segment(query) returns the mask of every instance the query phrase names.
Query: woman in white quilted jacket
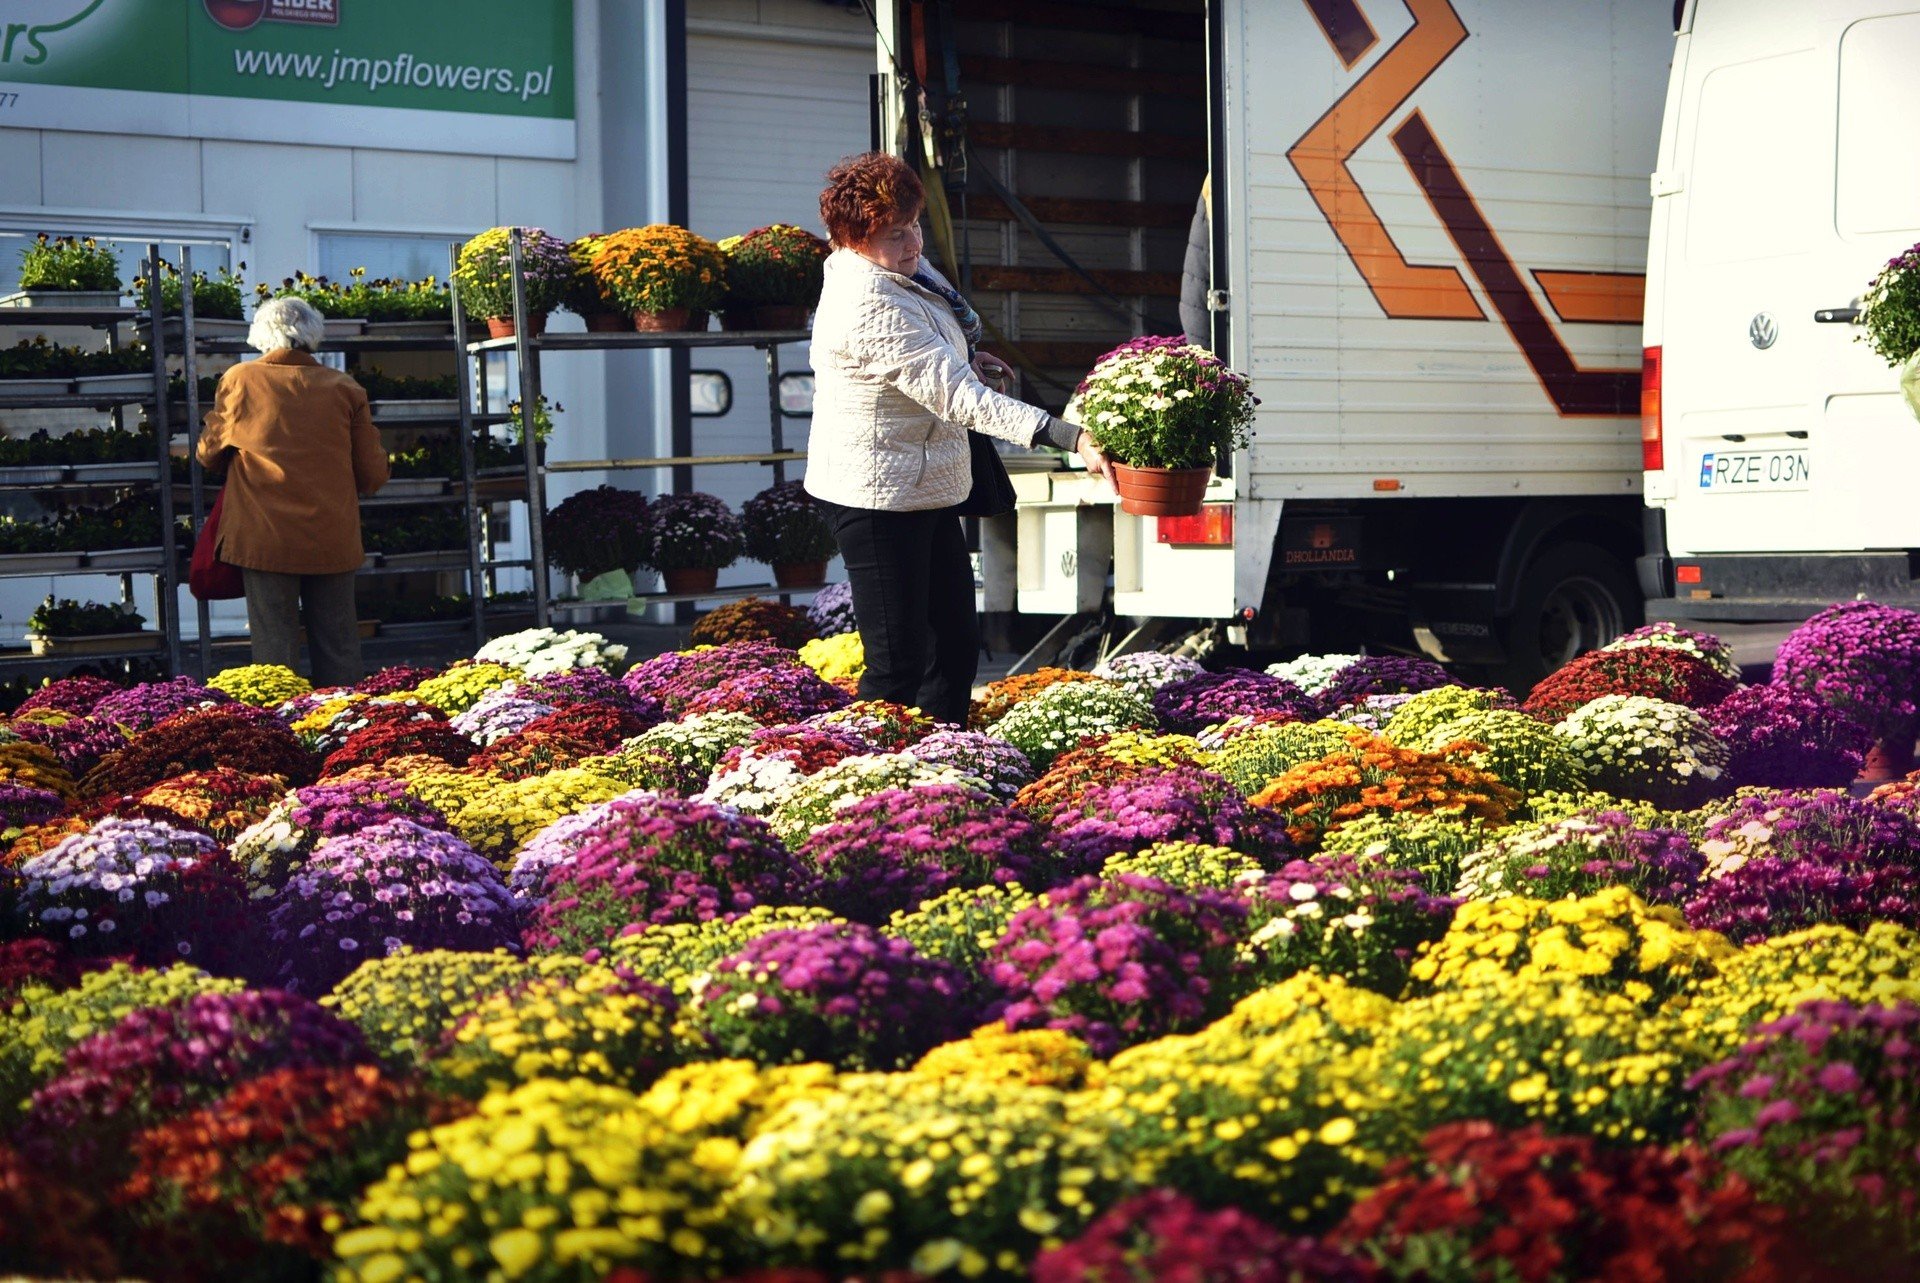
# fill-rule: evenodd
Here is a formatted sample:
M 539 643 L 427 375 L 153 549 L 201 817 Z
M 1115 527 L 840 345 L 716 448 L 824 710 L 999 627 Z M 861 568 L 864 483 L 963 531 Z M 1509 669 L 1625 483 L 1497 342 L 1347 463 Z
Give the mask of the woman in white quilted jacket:
M 1106 475 L 1106 461 L 1083 430 L 987 386 L 1004 383 L 1012 371 L 995 357 L 975 351 L 982 327 L 972 308 L 922 256 L 923 187 L 907 164 L 887 154 L 869 153 L 844 160 L 829 173 L 819 206 L 833 246 L 811 335 L 815 394 L 805 486 L 827 513 L 846 566 L 867 664 L 859 696 L 915 706 L 943 721 L 964 723 L 980 652 L 972 572 L 957 507 L 969 494 L 972 481 L 968 429 L 1024 446 L 1049 445 L 1078 452 L 1093 475 Z

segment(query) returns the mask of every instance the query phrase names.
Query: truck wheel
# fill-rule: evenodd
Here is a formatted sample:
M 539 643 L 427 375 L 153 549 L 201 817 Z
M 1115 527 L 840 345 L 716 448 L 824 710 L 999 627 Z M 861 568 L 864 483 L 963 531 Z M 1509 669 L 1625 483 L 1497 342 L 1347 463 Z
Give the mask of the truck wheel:
M 1604 646 L 1638 624 L 1643 609 L 1633 576 L 1616 556 L 1600 546 L 1586 543 L 1567 543 L 1551 546 L 1531 559 L 1523 572 L 1514 610 L 1504 625 L 1503 635 L 1508 661 L 1501 674 L 1508 688 L 1521 698 L 1541 679 L 1581 653 Z

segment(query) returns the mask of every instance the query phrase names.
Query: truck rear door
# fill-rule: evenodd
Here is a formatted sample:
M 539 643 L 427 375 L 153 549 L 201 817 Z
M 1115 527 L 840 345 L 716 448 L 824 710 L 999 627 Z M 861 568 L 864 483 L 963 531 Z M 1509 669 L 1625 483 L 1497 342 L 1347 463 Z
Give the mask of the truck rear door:
M 1902 13 L 1862 0 L 1699 0 L 1693 13 L 1687 58 L 1673 90 L 1680 99 L 1655 189 L 1666 202 L 1664 266 L 1648 337 L 1661 348 L 1665 468 L 1649 478 L 1648 497 L 1666 507 L 1668 547 L 1678 554 L 1844 551 L 1920 546 L 1920 510 L 1912 491 L 1920 466 L 1920 427 L 1900 399 L 1896 374 L 1864 345 L 1844 318 L 1880 265 L 1920 237 L 1920 174 L 1887 127 L 1920 111 L 1920 6 Z

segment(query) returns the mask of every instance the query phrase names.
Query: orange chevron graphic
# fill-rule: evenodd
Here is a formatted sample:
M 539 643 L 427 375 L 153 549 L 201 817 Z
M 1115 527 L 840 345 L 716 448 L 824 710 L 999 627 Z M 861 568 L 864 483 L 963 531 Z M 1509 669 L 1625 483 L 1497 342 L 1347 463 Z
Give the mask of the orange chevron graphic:
M 1406 103 L 1414 92 L 1466 38 L 1467 30 L 1448 0 L 1405 0 L 1415 23 L 1290 149 L 1287 156 L 1387 315 L 1399 319 L 1486 319 L 1484 314 L 1457 268 L 1409 264 L 1346 165 L 1354 153 Z

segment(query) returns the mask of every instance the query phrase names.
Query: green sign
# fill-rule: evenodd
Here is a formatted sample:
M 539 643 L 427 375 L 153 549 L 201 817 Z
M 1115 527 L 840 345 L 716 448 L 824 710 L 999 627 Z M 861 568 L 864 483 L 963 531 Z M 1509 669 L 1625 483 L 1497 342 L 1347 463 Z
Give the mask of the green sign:
M 573 25 L 572 0 L 8 0 L 0 6 L 0 125 L 500 154 L 571 157 L 574 149 Z

